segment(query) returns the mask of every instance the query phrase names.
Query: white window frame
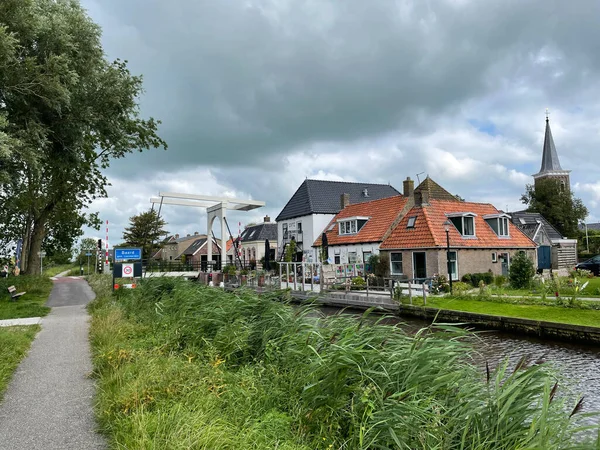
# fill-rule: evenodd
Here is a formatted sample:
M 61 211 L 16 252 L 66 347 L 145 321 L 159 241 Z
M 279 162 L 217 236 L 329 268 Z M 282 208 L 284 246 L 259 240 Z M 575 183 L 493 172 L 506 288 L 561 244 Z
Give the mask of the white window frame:
M 403 275 L 403 253 L 401 252 L 390 252 L 390 274 L 393 275 Z M 398 263 L 399 262 L 400 263 L 401 271 L 399 272 L 394 272 L 394 263 Z M 400 261 L 393 261 L 393 256 L 391 255 L 400 255 Z
M 358 253 L 355 251 L 348 251 L 347 253 L 348 263 L 351 264 L 356 264 L 358 259 Z M 353 262 L 351 259 L 351 255 L 353 255 Z
M 496 234 L 499 238 L 510 238 L 510 219 L 508 215 L 504 214 L 492 214 L 483 216 L 484 219 Z M 489 221 L 496 220 L 496 225 L 497 231 L 495 231 Z
M 455 227 L 460 233 L 463 238 L 476 238 L 476 223 L 475 218 L 477 214 L 470 212 L 461 212 L 457 213 L 447 213 L 445 217 L 452 218 L 461 218 L 462 232 Z M 472 221 L 473 227 L 473 234 L 465 234 L 466 227 L 465 226 L 465 219 L 469 217 Z
M 449 268 L 452 267 L 451 272 L 452 279 L 453 281 L 457 281 L 459 280 L 458 273 L 458 255 L 457 251 L 453 250 L 451 250 L 446 254 L 454 254 L 454 258 L 453 260 L 450 256 L 450 261 Z
M 492 263 L 497 263 L 498 261 L 498 257 L 497 252 L 492 252 Z

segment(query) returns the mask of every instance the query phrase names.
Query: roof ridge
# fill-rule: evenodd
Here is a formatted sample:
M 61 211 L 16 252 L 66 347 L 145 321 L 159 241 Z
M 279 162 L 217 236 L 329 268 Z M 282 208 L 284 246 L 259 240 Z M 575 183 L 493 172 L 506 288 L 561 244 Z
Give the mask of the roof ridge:
M 323 182 L 330 183 L 338 183 L 362 185 L 370 185 L 383 186 L 387 186 L 394 187 L 389 183 L 376 183 L 357 181 L 350 181 L 330 180 L 326 180 L 314 179 L 306 178 L 305 181 Z

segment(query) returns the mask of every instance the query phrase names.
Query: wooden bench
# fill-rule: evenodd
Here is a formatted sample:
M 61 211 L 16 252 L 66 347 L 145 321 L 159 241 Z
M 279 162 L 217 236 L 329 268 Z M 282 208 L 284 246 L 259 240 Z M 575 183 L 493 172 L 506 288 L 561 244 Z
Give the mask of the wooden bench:
M 11 297 L 11 301 L 15 301 L 16 300 L 21 296 L 25 294 L 27 292 L 17 292 L 17 290 L 15 286 L 14 285 L 8 287 L 8 291 Z

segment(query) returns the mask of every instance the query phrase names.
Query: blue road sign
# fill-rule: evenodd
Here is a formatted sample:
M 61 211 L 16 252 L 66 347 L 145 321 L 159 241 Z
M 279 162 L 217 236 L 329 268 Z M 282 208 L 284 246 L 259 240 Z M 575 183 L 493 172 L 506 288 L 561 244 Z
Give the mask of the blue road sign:
M 84 255 L 87 256 L 92 256 L 92 253 L 88 252 Z
M 135 260 L 142 260 L 142 249 L 138 248 L 114 248 L 114 261 Z

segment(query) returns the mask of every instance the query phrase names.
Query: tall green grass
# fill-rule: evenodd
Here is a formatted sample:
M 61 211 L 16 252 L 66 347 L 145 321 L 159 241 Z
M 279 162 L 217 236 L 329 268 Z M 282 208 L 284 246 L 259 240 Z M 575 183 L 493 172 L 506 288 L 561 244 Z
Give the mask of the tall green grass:
M 110 294 L 110 281 L 105 277 L 89 278 L 98 298 L 91 304 L 94 365 L 99 388 L 96 408 L 101 424 L 115 448 L 140 449 L 233 449 L 374 449 L 393 448 L 416 449 L 522 449 L 595 448 L 592 443 L 576 441 L 577 425 L 571 416 L 579 399 L 556 395 L 556 377 L 546 364 L 524 366 L 509 372 L 507 363 L 484 374 L 468 362 L 471 349 L 464 341 L 466 331 L 450 326 L 429 327 L 412 336 L 366 315 L 360 321 L 350 316 L 321 317 L 309 308 L 291 308 L 275 294 L 260 297 L 250 291 L 239 291 L 233 294 L 175 279 L 156 279 L 142 283 L 139 288 Z
M 14 371 L 27 352 L 31 343 L 40 329 L 39 325 L 21 326 L 4 327 L 0 328 L 0 400 L 2 400 L 5 391 Z

